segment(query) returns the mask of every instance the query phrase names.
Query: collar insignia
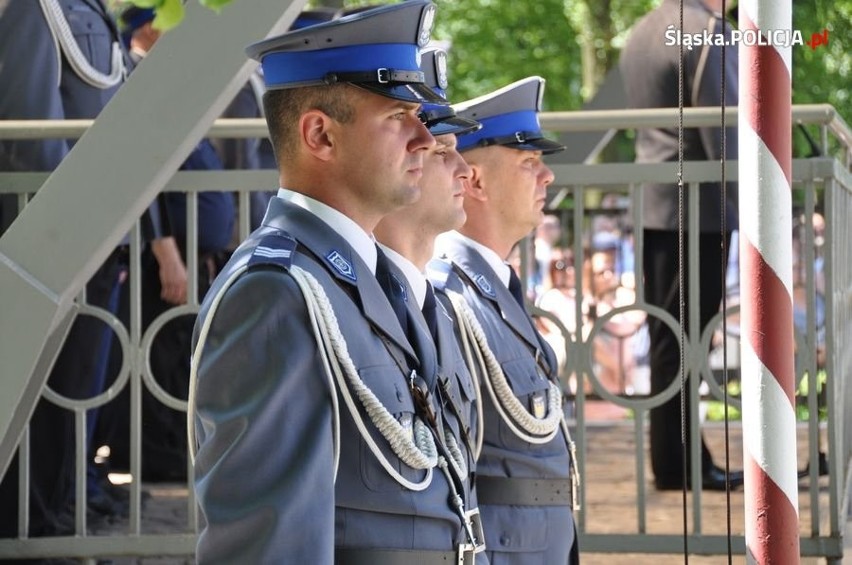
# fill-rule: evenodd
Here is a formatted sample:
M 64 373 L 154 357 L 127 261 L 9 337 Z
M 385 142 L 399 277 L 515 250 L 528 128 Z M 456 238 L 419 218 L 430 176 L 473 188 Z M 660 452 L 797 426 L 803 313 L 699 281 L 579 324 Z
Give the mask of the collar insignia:
M 338 272 L 339 274 L 353 282 L 357 282 L 355 271 L 351 263 L 346 259 L 337 251 L 333 249 L 326 257 L 326 259 L 334 270 Z
M 483 293 L 492 298 L 496 298 L 496 294 L 493 289 L 488 279 L 482 274 L 476 274 L 473 278 L 474 283 L 476 284 Z

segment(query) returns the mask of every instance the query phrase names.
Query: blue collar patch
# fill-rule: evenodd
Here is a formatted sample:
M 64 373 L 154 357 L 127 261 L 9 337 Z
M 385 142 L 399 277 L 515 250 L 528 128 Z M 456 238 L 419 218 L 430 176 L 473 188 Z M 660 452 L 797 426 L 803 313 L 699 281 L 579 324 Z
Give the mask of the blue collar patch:
M 482 274 L 477 274 L 473 277 L 473 281 L 479 288 L 483 293 L 492 298 L 496 298 L 496 294 L 488 279 Z
M 337 251 L 333 249 L 326 257 L 326 259 L 332 268 L 345 278 L 353 282 L 357 282 L 357 279 L 354 268 L 350 262 Z

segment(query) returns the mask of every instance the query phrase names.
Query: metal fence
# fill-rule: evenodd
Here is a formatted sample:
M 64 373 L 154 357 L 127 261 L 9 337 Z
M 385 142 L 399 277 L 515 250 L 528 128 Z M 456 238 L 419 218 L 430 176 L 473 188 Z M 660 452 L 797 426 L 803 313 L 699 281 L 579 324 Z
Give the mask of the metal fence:
M 796 332 L 796 381 L 808 383 L 800 401 L 807 410 L 806 429 L 809 460 L 817 461 L 821 429 L 825 429 L 829 468 L 827 496 L 820 492 L 815 466 L 811 466 L 811 483 L 802 494 L 809 502 L 810 513 L 801 529 L 801 549 L 804 556 L 824 556 L 832 563 L 841 559 L 852 473 L 852 438 L 847 430 L 852 430 L 852 350 L 842 345 L 852 343 L 852 232 L 852 176 L 849 169 L 852 134 L 829 106 L 794 107 L 794 120 L 819 126 L 823 148 L 838 148 L 839 156 L 793 160 L 794 214 L 803 218 L 798 236 L 801 264 L 813 266 L 821 261 L 825 287 L 821 292 L 817 268 L 801 269 L 803 328 Z M 583 288 L 578 284 L 574 327 L 586 330 L 564 333 L 566 383 L 573 379 L 575 436 L 584 483 L 580 493 L 582 507 L 577 517 L 584 552 L 631 553 L 678 553 L 683 551 L 679 535 L 649 533 L 647 518 L 649 498 L 645 456 L 647 411 L 679 392 L 676 386 L 655 397 L 604 387 L 594 363 L 594 343 L 605 334 L 607 321 L 620 314 L 639 310 L 650 316 L 668 316 L 645 302 L 641 261 L 634 262 L 635 302 L 618 307 L 590 322 L 584 321 L 581 307 Z M 143 332 L 140 317 L 140 231 L 138 225 L 130 234 L 129 258 L 130 322 L 127 326 L 107 311 L 83 306 L 79 315 L 97 316 L 113 331 L 123 359 L 109 388 L 93 398 L 73 401 L 46 388 L 44 398 L 74 412 L 76 439 L 76 498 L 85 501 L 86 411 L 110 403 L 123 389 L 129 390 L 130 475 L 141 477 L 142 398 L 143 389 L 174 410 L 186 411 L 186 398 L 167 393 L 152 373 L 149 360 L 153 339 L 170 320 L 197 312 L 198 272 L 189 268 L 188 303 L 159 315 Z M 675 178 L 676 164 L 642 165 L 630 163 L 553 165 L 557 180 L 549 190 L 550 205 L 563 219 L 575 257 L 582 257 L 598 206 L 586 205 L 602 193 L 616 194 L 621 207 L 605 212 L 626 218 L 632 226 L 634 256 L 642 257 L 641 183 Z M 589 447 L 587 408 L 594 397 L 627 408 L 634 448 L 631 460 L 623 462 L 636 470 L 636 525 L 628 531 L 601 533 L 589 530 L 587 495 L 597 479 L 584 473 Z M 175 532 L 148 535 L 141 529 L 142 489 L 139 480 L 130 485 L 130 515 L 126 533 L 94 536 L 88 532 L 85 508 L 77 506 L 74 535 L 33 539 L 27 535 L 27 497 L 21 497 L 20 538 L 0 541 L 0 557 L 67 557 L 192 555 L 199 519 L 191 487 L 186 502 L 186 523 Z M 197 262 L 197 194 L 201 191 L 236 191 L 239 207 L 238 240 L 249 234 L 249 193 L 276 187 L 277 175 L 272 171 L 177 172 L 166 190 L 187 192 L 187 265 Z M 674 111 L 570 112 L 543 114 L 543 126 L 554 131 L 605 130 L 676 124 Z M 708 354 L 722 318 L 721 312 L 705 333 L 684 343 L 687 374 L 707 382 L 707 390 L 700 390 L 698 379 L 690 377 L 688 393 L 693 396 L 692 431 L 698 435 L 700 398 L 724 398 L 714 365 Z M 0 138 L 78 137 L 90 124 L 84 122 L 0 122 Z M 696 489 L 689 495 L 692 509 L 689 542 L 693 552 L 710 555 L 727 553 L 726 537 L 707 533 L 702 523 L 702 490 Z M 0 173 L 0 193 L 17 195 L 20 210 L 45 180 L 47 173 Z M 210 137 L 257 137 L 265 134 L 264 123 L 254 120 L 221 120 L 211 130 Z M 687 191 L 696 192 L 700 182 L 721 180 L 719 163 L 689 162 L 682 167 Z M 686 127 L 718 123 L 718 110 L 687 110 L 683 120 Z M 21 492 L 28 492 L 29 434 L 25 431 L 19 448 Z M 685 222 L 697 227 L 699 198 L 691 198 Z M 825 216 L 824 234 L 815 233 L 813 219 L 816 211 Z M 695 284 L 699 258 L 696 251 L 687 267 Z M 733 536 L 734 553 L 744 554 L 744 536 Z M 727 179 L 736 181 L 736 164 L 727 164 Z M 566 327 L 552 314 L 536 309 L 535 313 Z M 693 441 L 693 460 L 698 460 L 698 441 Z M 825 405 L 827 418 L 820 422 L 820 406 Z M 666 320 L 677 335 L 678 321 Z M 729 123 L 735 123 L 736 112 L 729 109 Z M 736 409 L 739 401 L 733 394 L 729 404 Z M 819 301 L 824 300 L 824 318 L 820 318 Z M 819 388 L 820 375 L 826 375 L 825 387 Z M 736 347 L 732 347 L 728 359 L 736 359 Z M 727 314 L 736 316 L 735 304 Z

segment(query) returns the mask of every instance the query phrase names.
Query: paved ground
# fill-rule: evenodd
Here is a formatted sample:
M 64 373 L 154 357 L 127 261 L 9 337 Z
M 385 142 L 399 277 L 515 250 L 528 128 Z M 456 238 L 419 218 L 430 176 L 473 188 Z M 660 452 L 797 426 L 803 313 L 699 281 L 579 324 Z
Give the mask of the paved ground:
M 589 450 L 586 456 L 586 480 L 587 490 L 585 532 L 592 534 L 617 533 L 637 533 L 637 492 L 632 423 L 624 421 L 616 423 L 595 422 L 587 428 Z M 173 533 L 187 530 L 187 491 L 185 485 L 167 484 L 142 485 L 150 497 L 143 508 L 142 533 Z M 651 486 L 649 470 L 646 474 L 646 532 L 652 534 L 682 534 L 682 492 L 658 492 Z M 583 565 L 623 564 L 630 565 L 672 565 L 687 562 L 683 554 L 668 555 L 652 554 L 608 554 L 583 552 Z M 725 493 L 705 493 L 702 499 L 702 531 L 711 534 L 726 535 L 728 506 Z M 724 455 L 724 428 L 720 425 L 706 425 L 705 435 L 718 463 L 722 464 Z M 734 535 L 743 535 L 743 495 L 741 491 L 732 493 L 730 501 L 731 528 Z M 810 530 L 811 506 L 806 479 L 800 482 L 800 521 L 803 533 Z M 827 476 L 820 479 L 819 505 L 821 533 L 827 535 L 828 519 Z M 116 559 L 111 562 L 115 565 L 167 565 L 192 562 L 181 559 L 149 558 L 140 560 Z M 742 450 L 740 432 L 733 427 L 730 442 L 731 468 L 741 468 Z M 688 562 L 697 565 L 728 563 L 727 556 L 689 556 Z M 816 559 L 806 559 L 801 562 L 810 565 L 826 561 Z M 126 523 L 115 523 L 109 529 L 126 529 Z M 745 563 L 744 557 L 733 555 L 732 563 Z M 807 450 L 806 442 L 800 439 L 802 454 Z M 691 528 L 692 514 L 690 498 L 688 516 Z M 847 548 L 852 531 L 847 528 Z M 851 547 L 846 555 L 852 555 Z

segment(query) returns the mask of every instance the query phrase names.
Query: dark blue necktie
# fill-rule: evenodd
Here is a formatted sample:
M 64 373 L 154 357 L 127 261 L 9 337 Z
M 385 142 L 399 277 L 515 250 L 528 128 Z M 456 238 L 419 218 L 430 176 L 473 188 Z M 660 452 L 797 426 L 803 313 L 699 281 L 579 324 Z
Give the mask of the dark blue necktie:
M 428 327 L 434 341 L 437 345 L 438 337 L 437 303 L 432 285 L 427 280 L 426 285 L 426 292 L 422 311 Z
M 525 306 L 524 303 L 524 297 L 522 288 L 520 280 L 516 273 L 514 269 L 510 268 L 510 276 L 508 288 L 510 292 L 516 300 L 523 310 Z
M 387 297 L 394 312 L 399 321 L 401 327 L 406 334 L 408 333 L 408 327 L 406 303 L 403 289 L 390 273 L 389 264 L 387 257 L 377 245 L 376 279 Z

